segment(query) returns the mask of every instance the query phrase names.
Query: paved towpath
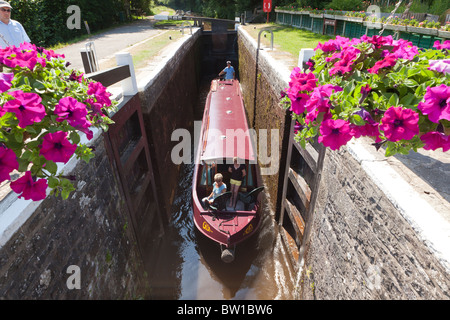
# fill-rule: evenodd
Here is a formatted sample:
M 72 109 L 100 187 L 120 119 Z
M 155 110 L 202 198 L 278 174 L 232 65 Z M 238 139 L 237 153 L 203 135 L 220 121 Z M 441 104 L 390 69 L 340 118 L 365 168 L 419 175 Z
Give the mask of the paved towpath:
M 158 34 L 164 31 L 153 27 L 155 20 L 151 17 L 146 17 L 143 19 L 137 20 L 125 25 L 109 30 L 100 34 L 94 35 L 87 39 L 56 50 L 56 52 L 65 55 L 66 61 L 70 62 L 72 68 L 84 71 L 84 70 L 81 58 L 80 49 L 85 48 L 85 43 L 92 41 L 94 42 L 96 52 L 99 63 L 103 60 L 113 58 L 116 52 L 118 52 Z

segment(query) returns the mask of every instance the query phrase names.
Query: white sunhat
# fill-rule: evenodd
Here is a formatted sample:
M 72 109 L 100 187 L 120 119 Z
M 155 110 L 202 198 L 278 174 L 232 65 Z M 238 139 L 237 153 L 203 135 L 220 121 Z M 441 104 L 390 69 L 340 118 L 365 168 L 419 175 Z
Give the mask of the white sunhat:
M 0 8 L 3 7 L 7 7 L 12 8 L 10 4 L 6 1 L 0 1 Z

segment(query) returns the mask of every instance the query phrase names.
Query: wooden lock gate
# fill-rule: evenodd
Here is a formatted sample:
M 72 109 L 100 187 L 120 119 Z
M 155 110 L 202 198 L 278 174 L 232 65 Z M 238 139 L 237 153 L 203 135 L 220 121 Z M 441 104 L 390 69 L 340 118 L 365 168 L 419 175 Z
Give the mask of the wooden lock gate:
M 294 140 L 294 129 L 296 121 L 292 120 L 290 126 L 290 133 L 287 153 L 286 168 L 284 175 L 284 180 L 281 201 L 281 207 L 278 222 L 279 231 L 284 244 L 287 250 L 293 267 L 297 272 L 305 253 L 312 222 L 312 218 L 319 189 L 322 169 L 326 149 L 323 145 L 316 142 L 312 144 L 307 143 L 304 150 L 299 143 Z

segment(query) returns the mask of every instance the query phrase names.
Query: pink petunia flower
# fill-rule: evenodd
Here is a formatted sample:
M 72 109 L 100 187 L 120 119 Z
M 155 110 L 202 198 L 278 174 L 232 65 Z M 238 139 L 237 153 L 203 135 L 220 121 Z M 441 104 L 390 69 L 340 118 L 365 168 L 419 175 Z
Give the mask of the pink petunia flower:
M 290 77 L 291 81 L 290 80 L 289 85 L 294 91 L 294 89 L 298 91 L 306 91 L 308 92 L 313 90 L 316 86 L 317 81 L 318 81 L 314 74 L 312 72 L 308 73 L 302 73 L 300 68 L 299 67 L 295 67 L 291 73 Z
M 318 142 L 323 144 L 324 146 L 329 147 L 333 150 L 337 150 L 343 145 L 350 141 L 352 137 L 350 127 L 350 125 L 347 121 L 340 119 L 335 120 L 331 119 L 323 121 L 320 127 L 320 132 L 321 136 L 318 137 Z
M 13 170 L 17 170 L 19 166 L 16 155 L 12 150 L 4 147 L 0 146 L 0 182 L 11 179 L 10 178 L 10 174 Z
M 37 51 L 25 51 L 18 50 L 15 55 L 16 56 L 11 56 L 11 58 L 8 63 L 4 63 L 8 66 L 13 68 L 17 66 L 19 66 L 23 68 L 28 68 L 32 72 L 38 61 Z
M 379 127 L 384 133 L 387 139 L 394 142 L 402 140 L 409 140 L 419 133 L 419 127 L 418 123 L 419 119 L 419 114 L 416 112 L 410 109 L 399 107 L 390 107 L 384 114 Z
M 320 112 L 326 112 L 330 109 L 329 99 L 333 92 L 338 92 L 344 90 L 339 86 L 335 86 L 331 84 L 327 84 L 318 87 L 314 89 L 310 97 L 305 106 L 308 112 L 310 112 L 316 109 Z
M 30 171 L 26 171 L 25 175 L 15 181 L 11 182 L 10 186 L 13 191 L 19 194 L 19 198 L 23 198 L 26 200 L 30 200 L 37 201 L 45 199 L 46 195 L 46 191 L 48 184 L 46 179 L 40 179 L 36 181 L 33 178 Z
M 104 116 L 102 108 L 103 108 L 103 105 L 100 103 L 96 102 L 92 99 L 87 99 L 83 102 L 85 103 L 87 107 L 88 113 L 100 116 Z M 281 98 L 283 98 L 286 94 L 285 90 L 284 92 L 283 90 L 281 93 Z
M 439 132 L 436 131 L 432 132 L 428 132 L 422 135 L 420 138 L 425 144 L 424 149 L 427 150 L 435 150 L 441 147 L 442 147 L 443 152 L 450 150 L 450 136 L 444 135 L 446 134 Z
M 0 73 L 0 93 L 2 93 L 10 89 L 12 84 L 11 83 L 14 77 L 14 73 Z
M 446 40 L 442 43 L 441 44 L 439 40 L 436 40 L 434 43 L 433 47 L 437 49 L 437 50 L 441 50 L 446 49 L 450 50 L 450 40 Z
M 65 97 L 60 99 L 58 103 L 55 107 L 54 113 L 58 116 L 57 121 L 60 122 L 67 120 L 69 124 L 74 127 L 78 127 L 91 126 L 90 122 L 86 118 L 88 113 L 85 105 L 72 97 Z
M 87 94 L 90 95 L 94 95 L 97 101 L 98 102 L 103 104 L 107 106 L 111 106 L 111 102 L 109 98 L 112 94 L 107 92 L 105 87 L 99 82 L 90 82 L 88 85 L 88 89 Z
M 70 77 L 69 75 L 69 80 L 71 81 L 75 81 L 79 83 L 81 83 L 82 82 L 84 73 L 82 73 L 79 75 L 77 75 L 75 71 L 72 71 Z
M 447 59 L 443 60 L 429 60 L 429 65 L 431 66 L 427 69 L 443 73 L 450 73 L 450 59 Z
M 417 46 L 414 46 L 411 41 L 409 41 L 402 39 L 398 39 L 400 40 L 395 40 L 393 43 L 394 47 L 392 51 L 393 56 L 399 59 L 402 59 L 411 60 L 419 53 L 418 50 Z
M 387 56 L 382 60 L 377 61 L 372 68 L 369 68 L 368 71 L 370 73 L 376 74 L 382 69 L 393 67 L 397 62 L 397 58 L 393 55 L 391 54 Z
M 321 114 L 322 118 L 321 121 L 324 121 L 332 118 L 332 116 L 331 112 L 328 111 L 324 112 L 318 112 L 320 111 L 316 109 L 312 111 L 307 113 L 307 114 L 305 117 L 305 123 L 309 125 L 310 124 L 317 120 L 317 119 Z
M 338 41 L 331 39 L 323 44 L 320 42 L 318 42 L 318 44 L 314 50 L 321 50 L 324 52 L 330 52 L 339 51 L 341 50 L 341 46 L 340 46 Z
M 288 97 L 290 98 L 291 102 L 291 106 L 290 110 L 299 115 L 304 113 L 303 112 L 305 111 L 305 106 L 310 97 L 308 94 L 301 93 L 293 94 L 289 92 L 288 93 Z
M 56 162 L 61 162 L 65 163 L 69 160 L 76 150 L 77 145 L 69 142 L 67 138 L 68 132 L 59 131 L 54 133 L 49 133 L 44 136 L 41 151 L 40 149 L 40 154 L 44 156 L 48 160 Z
M 441 86 L 435 87 L 428 87 L 425 95 L 424 96 L 424 101 L 418 104 L 418 108 L 424 115 L 428 115 L 429 120 L 437 124 L 441 119 L 450 120 L 450 87 L 443 84 L 439 85 Z
M 387 46 L 392 45 L 393 41 L 393 39 L 391 35 L 383 37 L 383 36 L 374 35 L 371 37 L 366 36 L 368 35 L 363 35 L 361 38 L 362 41 L 366 42 L 371 43 L 374 45 L 375 49 L 378 49 L 384 46 Z
M 16 99 L 7 101 L 3 106 L 3 110 L 7 112 L 13 112 L 16 116 L 19 121 L 19 126 L 24 129 L 26 126 L 31 125 L 37 122 L 41 122 L 46 115 L 45 108 L 41 103 L 42 99 L 38 94 L 32 93 L 26 93 L 20 90 L 16 90 L 8 93 Z
M 332 75 L 336 74 L 341 75 L 352 71 L 353 63 L 358 57 L 360 50 L 356 48 L 352 47 L 347 47 L 349 48 L 346 48 L 341 57 L 333 66 L 330 70 L 329 74 Z

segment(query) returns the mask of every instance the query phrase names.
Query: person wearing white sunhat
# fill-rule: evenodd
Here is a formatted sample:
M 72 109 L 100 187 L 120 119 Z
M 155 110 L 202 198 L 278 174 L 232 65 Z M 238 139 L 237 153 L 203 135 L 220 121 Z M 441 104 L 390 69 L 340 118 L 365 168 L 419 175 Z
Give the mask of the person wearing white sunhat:
M 0 1 L 0 48 L 5 48 L 9 46 L 13 46 L 19 47 L 22 43 L 31 41 L 22 25 L 17 21 L 11 19 L 11 12 L 12 8 L 10 4 L 6 1 Z

